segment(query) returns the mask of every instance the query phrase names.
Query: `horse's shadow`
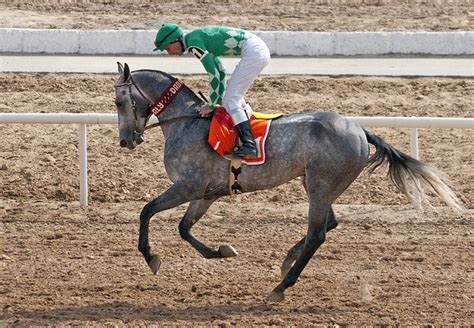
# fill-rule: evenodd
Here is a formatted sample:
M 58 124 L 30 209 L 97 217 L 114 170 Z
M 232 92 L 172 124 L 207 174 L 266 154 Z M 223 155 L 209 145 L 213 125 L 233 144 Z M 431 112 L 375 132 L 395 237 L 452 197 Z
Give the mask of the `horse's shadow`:
M 138 306 L 130 303 L 115 301 L 115 302 L 84 306 L 57 308 L 46 310 L 19 311 L 12 314 L 11 318 L 4 318 L 7 323 L 15 325 L 22 325 L 32 321 L 35 325 L 46 326 L 57 325 L 68 321 L 83 322 L 103 322 L 109 320 L 120 320 L 125 322 L 142 321 L 158 322 L 163 321 L 181 321 L 192 320 L 193 323 L 208 323 L 217 320 L 225 320 L 240 315 L 260 317 L 270 315 L 275 315 L 293 312 L 293 310 L 285 308 L 269 303 L 261 302 L 252 304 L 244 303 L 224 304 L 220 305 L 190 306 L 180 309 L 175 309 L 162 305 L 158 305 L 147 307 Z M 335 310 L 316 306 L 311 306 L 305 309 L 300 308 L 296 311 L 301 312 L 309 311 L 314 315 L 334 314 Z

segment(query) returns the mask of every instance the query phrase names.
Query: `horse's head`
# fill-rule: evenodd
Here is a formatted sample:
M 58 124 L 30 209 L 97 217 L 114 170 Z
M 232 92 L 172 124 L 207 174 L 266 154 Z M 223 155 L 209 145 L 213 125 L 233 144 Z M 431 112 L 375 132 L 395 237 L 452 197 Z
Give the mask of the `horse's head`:
M 120 146 L 133 149 L 139 144 L 143 142 L 143 131 L 151 127 L 145 127 L 152 113 L 159 118 L 159 125 L 167 124 L 172 122 L 176 122 L 184 119 L 199 118 L 200 116 L 197 112 L 198 108 L 202 105 L 202 101 L 188 88 L 178 79 L 164 72 L 153 70 L 142 70 L 131 72 L 127 64 L 118 63 L 119 78 L 115 85 L 116 93 L 115 101 L 118 113 L 119 127 Z M 165 111 L 168 108 L 173 108 Z
M 148 119 L 151 115 L 149 109 L 153 104 L 150 99 L 147 98 L 137 86 L 132 77 L 129 67 L 125 62 L 124 67 L 121 63 L 117 63 L 120 76 L 115 85 L 116 92 L 115 101 L 118 114 L 119 127 L 120 147 L 126 147 L 129 149 L 133 149 L 143 141 L 143 132 Z

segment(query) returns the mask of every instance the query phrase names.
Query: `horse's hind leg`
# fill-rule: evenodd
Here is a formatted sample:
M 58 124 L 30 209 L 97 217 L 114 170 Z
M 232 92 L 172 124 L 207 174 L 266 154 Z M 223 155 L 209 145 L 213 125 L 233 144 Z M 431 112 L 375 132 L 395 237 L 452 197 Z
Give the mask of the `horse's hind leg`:
M 281 266 L 281 277 L 282 279 L 287 275 L 293 264 L 296 260 L 298 256 L 301 251 L 301 249 L 304 244 L 306 237 L 303 237 L 300 241 L 293 246 L 288 252 L 286 257 Z
M 282 281 L 272 292 L 267 299 L 273 301 L 280 301 L 284 299 L 284 291 L 295 284 L 298 278 L 303 270 L 318 248 L 324 243 L 326 236 L 327 218 L 331 205 L 320 201 L 316 196 L 310 197 L 309 220 L 307 233 L 296 261 Z
M 187 241 L 200 253 L 206 258 L 219 258 L 237 256 L 238 254 L 232 246 L 228 245 L 222 245 L 216 250 L 205 245 L 196 239 L 191 233 L 192 226 L 201 218 L 216 199 L 215 197 L 211 199 L 202 199 L 191 202 L 186 212 L 179 225 L 179 231 L 182 238 Z
M 331 205 L 330 210 L 328 213 L 327 219 L 327 223 L 326 232 L 328 232 L 334 229 L 338 226 L 338 222 L 334 213 L 332 206 Z
M 327 231 L 325 232 L 329 232 L 331 230 L 332 230 L 338 226 L 338 223 L 335 216 L 332 205 L 328 214 L 327 223 Z M 301 178 L 302 184 L 307 194 L 308 192 L 306 182 L 306 175 L 303 175 Z
M 301 251 L 301 249 L 304 244 L 306 237 L 303 237 L 300 241 L 293 246 L 288 252 L 286 257 L 281 266 L 281 277 L 284 278 L 287 274 L 298 257 Z M 336 220 L 334 212 L 331 206 L 327 216 L 327 222 L 326 233 L 333 229 L 337 227 L 338 223 Z

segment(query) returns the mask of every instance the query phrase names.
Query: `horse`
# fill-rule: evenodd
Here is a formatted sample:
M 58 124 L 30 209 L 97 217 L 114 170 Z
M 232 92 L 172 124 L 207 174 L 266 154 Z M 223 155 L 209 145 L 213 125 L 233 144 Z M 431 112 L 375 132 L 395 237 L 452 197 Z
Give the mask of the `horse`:
M 296 178 L 300 177 L 309 200 L 308 225 L 306 235 L 289 250 L 281 266 L 281 281 L 267 297 L 267 301 L 278 302 L 283 300 L 285 290 L 294 285 L 305 267 L 317 250 L 325 241 L 326 233 L 338 225 L 332 206 L 333 203 L 366 168 L 370 173 L 383 164 L 388 164 L 388 174 L 395 185 L 409 200 L 414 201 L 415 191 L 425 199 L 424 190 L 429 190 L 438 196 L 450 207 L 462 210 L 462 204 L 453 191 L 442 173 L 398 150 L 376 135 L 340 115 L 330 112 L 306 112 L 304 113 L 286 114 L 272 122 L 266 142 L 266 162 L 260 165 L 243 165 L 239 180 L 243 193 L 272 188 Z M 152 114 L 156 115 L 165 138 L 164 163 L 167 174 L 173 184 L 156 198 L 147 203 L 140 212 L 138 247 L 153 274 L 158 274 L 161 262 L 159 256 L 152 253 L 149 243 L 149 221 L 157 213 L 189 202 L 187 209 L 179 224 L 179 235 L 206 258 L 224 258 L 239 255 L 231 245 L 222 245 L 217 248 L 211 248 L 194 237 L 190 230 L 218 198 L 230 195 L 229 182 L 229 161 L 216 153 L 208 143 L 210 119 L 201 117 L 197 112 L 205 102 L 177 79 L 167 73 L 156 70 L 138 70 L 131 72 L 127 64 L 117 63 L 119 75 L 115 85 L 115 103 L 118 115 L 120 146 L 132 150 L 143 141 L 143 135 Z M 376 152 L 369 156 L 369 144 L 375 146 Z

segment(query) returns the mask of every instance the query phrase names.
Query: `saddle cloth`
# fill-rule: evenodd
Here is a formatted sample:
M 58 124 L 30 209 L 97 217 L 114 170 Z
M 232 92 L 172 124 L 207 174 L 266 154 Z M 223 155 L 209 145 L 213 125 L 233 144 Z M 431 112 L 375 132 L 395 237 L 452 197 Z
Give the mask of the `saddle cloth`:
M 232 120 L 230 116 L 222 106 L 218 106 L 215 110 L 211 123 L 209 134 L 208 141 L 212 148 L 224 157 L 226 154 L 230 154 L 239 143 L 239 139 L 237 131 L 234 128 Z M 241 162 L 250 165 L 257 165 L 265 163 L 265 143 L 271 123 L 271 119 L 280 117 L 283 114 L 265 114 L 253 112 L 250 118 L 250 122 L 258 153 L 257 157 L 253 158 L 249 158 L 243 157 Z

